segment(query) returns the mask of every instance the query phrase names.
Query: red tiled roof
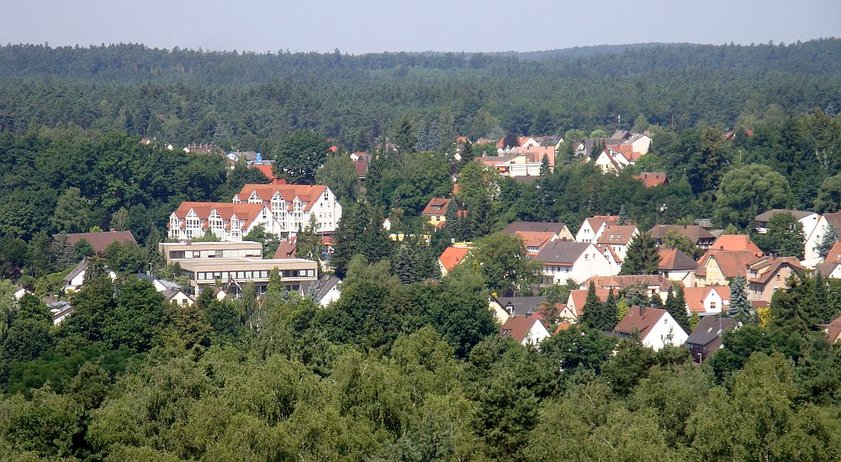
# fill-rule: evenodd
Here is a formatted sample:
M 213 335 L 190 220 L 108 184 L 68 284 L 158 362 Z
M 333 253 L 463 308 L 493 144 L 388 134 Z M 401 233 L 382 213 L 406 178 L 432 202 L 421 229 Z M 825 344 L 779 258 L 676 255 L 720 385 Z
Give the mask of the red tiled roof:
M 835 242 L 825 258 L 823 263 L 841 263 L 841 242 Z
M 294 185 L 281 183 L 279 184 L 246 184 L 240 192 L 233 198 L 242 202 L 247 202 L 253 193 L 256 193 L 264 204 L 269 204 L 273 196 L 278 192 L 291 210 L 293 200 L 297 197 L 301 202 L 304 211 L 309 211 L 315 204 L 319 198 L 326 190 L 326 186 L 322 185 Z
M 424 209 L 421 215 L 428 216 L 441 216 L 446 214 L 447 209 L 449 205 L 450 199 L 446 198 L 432 198 L 428 203 Z
M 192 202 L 184 201 L 173 213 L 183 222 L 191 209 L 202 221 L 202 227 L 207 229 L 207 220 L 214 209 L 226 223 L 234 216 L 244 225 L 242 227 L 246 229 L 250 226 L 251 222 L 259 216 L 265 206 L 261 204 L 237 203 L 205 202 Z
M 746 276 L 748 265 L 757 259 L 753 251 L 745 250 L 726 250 L 710 249 L 698 260 L 698 268 L 695 275 L 706 276 L 706 266 L 710 259 L 714 259 L 725 278 L 730 278 L 740 276 Z
M 130 231 L 109 231 L 105 232 L 74 233 L 66 235 L 66 244 L 72 246 L 83 240 L 89 243 L 94 252 L 101 253 L 105 251 L 109 246 L 115 242 L 127 243 L 136 245 L 136 241 Z
M 651 188 L 664 185 L 668 183 L 668 178 L 665 172 L 643 172 L 639 175 L 634 177 L 636 179 L 642 182 L 646 188 Z
M 833 344 L 837 342 L 841 336 L 841 315 L 824 326 L 824 330 L 828 341 Z
M 553 239 L 557 235 L 553 232 L 520 231 L 515 231 L 514 234 L 520 237 L 524 243 L 526 247 L 541 247 Z
M 296 258 L 296 247 L 297 237 L 292 237 L 290 238 L 281 240 L 277 249 L 274 255 L 274 259 L 291 259 Z
M 573 305 L 570 309 L 574 312 L 573 314 L 580 319 L 583 314 L 589 289 L 583 289 L 581 290 L 574 290 L 570 291 L 570 296 Z M 609 296 L 609 289 L 600 289 L 596 288 L 596 295 L 601 302 L 606 302 Z M 614 296 L 618 293 L 614 292 Z M 569 307 L 568 303 L 567 307 Z
M 660 257 L 660 263 L 657 269 L 666 271 L 679 270 L 693 270 L 697 269 L 697 262 L 692 257 L 677 249 L 658 249 L 658 253 Z
M 255 164 L 251 166 L 251 167 L 259 171 L 267 178 L 271 181 L 273 181 L 277 179 L 274 174 L 272 165 L 259 164 Z
M 728 286 L 707 286 L 705 287 L 690 287 L 684 288 L 684 295 L 687 306 L 691 313 L 703 313 L 706 311 L 703 305 L 704 300 L 712 290 L 715 290 L 722 299 L 729 302 L 730 298 L 730 291 Z
M 450 271 L 461 262 L 468 253 L 470 249 L 466 248 L 449 246 L 445 249 L 439 257 L 439 260 L 443 266 L 448 271 Z
M 618 333 L 631 334 L 635 331 L 638 332 L 641 339 L 645 338 L 652 326 L 659 322 L 663 315 L 667 313 L 665 310 L 656 308 L 633 306 L 629 311 L 625 317 L 619 322 L 614 331 Z
M 609 245 L 628 245 L 637 228 L 635 225 L 619 225 L 609 224 L 601 235 L 598 240 L 598 244 Z
M 720 235 L 714 242 L 711 247 L 711 249 L 719 250 L 740 251 L 749 251 L 758 257 L 763 255 L 763 252 L 750 239 L 748 235 Z
M 534 316 L 512 316 L 500 327 L 500 336 L 509 336 L 519 343 L 521 343 L 526 339 L 529 332 L 535 323 L 539 323 L 541 322 L 539 318 Z

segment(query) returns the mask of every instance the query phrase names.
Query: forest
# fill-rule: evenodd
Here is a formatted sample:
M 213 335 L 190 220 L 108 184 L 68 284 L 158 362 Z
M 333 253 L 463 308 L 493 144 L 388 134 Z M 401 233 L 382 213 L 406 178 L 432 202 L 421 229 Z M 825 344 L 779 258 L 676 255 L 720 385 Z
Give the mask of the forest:
M 522 243 L 498 232 L 512 221 L 562 221 L 575 231 L 585 216 L 621 214 L 646 229 L 657 223 L 690 223 L 702 217 L 731 232 L 751 233 L 755 215 L 773 207 L 835 212 L 841 207 L 841 40 L 825 39 L 796 44 L 726 45 L 652 44 L 522 53 L 390 53 L 354 56 L 340 53 L 226 53 L 116 45 L 83 48 L 9 44 L 0 48 L 0 345 L 0 453 L 3 460 L 401 460 L 835 461 L 841 451 L 841 348 L 826 341 L 823 326 L 841 313 L 841 285 L 807 273 L 773 298 L 767 318 L 745 318 L 744 326 L 725 335 L 723 349 L 698 366 L 684 347 L 651 351 L 634 338 L 620 339 L 592 319 L 558 332 L 535 349 L 501 336 L 487 305 L 490 293 L 543 294 L 564 302 L 570 286 L 539 287 L 536 268 L 527 262 Z M 282 289 L 277 274 L 263 297 L 247 287 L 241 299 L 221 301 L 205 291 L 190 308 L 167 304 L 150 283 L 132 276 L 139 271 L 171 272 L 156 250 L 170 213 L 184 200 L 228 200 L 245 184 L 268 180 L 242 163 L 230 166 L 221 155 L 182 152 L 187 143 L 214 143 L 224 151 L 255 150 L 274 160 L 288 180 L 330 185 L 344 207 L 331 264 L 343 279 L 341 299 L 327 308 Z M 524 135 L 563 135 L 554 170 L 528 183 L 498 176 L 471 159 L 494 148 L 470 144 L 455 158 L 455 136 L 496 138 Z M 572 154 L 572 140 L 609 135 L 617 127 L 652 133 L 651 153 L 618 175 L 606 174 Z M 42 297 L 53 294 L 70 268 L 87 255 L 91 262 L 84 287 L 73 297 L 74 315 L 55 327 Z M 141 246 L 115 246 L 97 257 L 85 246 L 68 248 L 52 235 L 92 230 L 130 230 Z M 435 260 L 452 239 L 477 243 L 470 259 L 443 277 Z M 435 233 L 419 214 L 430 198 L 454 196 L 446 227 Z M 348 154 L 359 149 L 372 153 L 367 177 L 361 183 Z M 666 171 L 668 184 L 648 189 L 634 177 L 642 171 Z M 299 234 L 299 246 L 320 247 L 319 237 L 306 230 Z M 381 225 L 385 218 L 408 239 L 394 243 Z M 766 252 L 782 244 L 754 236 Z M 16 285 L 32 292 L 16 302 Z M 119 273 L 113 282 L 104 271 L 105 264 Z M 640 294 L 615 294 L 627 301 Z

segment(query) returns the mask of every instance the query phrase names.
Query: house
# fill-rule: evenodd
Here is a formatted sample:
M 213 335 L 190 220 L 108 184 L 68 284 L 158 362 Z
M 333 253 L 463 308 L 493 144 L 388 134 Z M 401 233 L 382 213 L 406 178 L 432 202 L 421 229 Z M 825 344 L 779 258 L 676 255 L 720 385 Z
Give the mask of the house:
M 619 216 L 605 215 L 597 215 L 585 219 L 575 237 L 575 242 L 596 243 L 606 227 L 613 224 L 614 225 L 619 223 Z
M 161 291 L 161 293 L 167 303 L 173 303 L 180 306 L 192 306 L 195 302 L 193 298 L 179 287 L 180 288 L 174 288 Z
M 594 276 L 616 274 L 616 268 L 612 266 L 606 257 L 592 244 L 586 243 L 556 240 L 546 244 L 534 258 L 543 264 L 543 274 L 546 280 L 556 284 L 563 283 L 569 279 L 579 282 Z
M 511 316 L 501 327 L 499 332 L 501 337 L 510 337 L 521 345 L 526 346 L 538 347 L 541 342 L 550 336 L 548 331 L 537 316 Z
M 78 291 L 83 286 L 88 265 L 88 260 L 84 259 L 66 275 L 63 279 L 64 284 L 63 289 L 65 293 L 70 293 Z M 112 281 L 116 280 L 117 276 L 115 272 L 106 267 L 105 270 Z
M 557 239 L 557 235 L 552 232 L 522 231 L 516 231 L 514 234 L 522 240 L 525 247 L 527 256 L 533 258 L 549 243 Z
M 339 299 L 341 295 L 341 280 L 335 276 L 329 275 L 325 275 L 316 281 L 308 281 L 302 283 L 299 290 L 302 296 L 311 298 L 322 307 L 326 307 Z
M 446 222 L 446 215 L 451 199 L 445 198 L 431 198 L 421 213 L 422 217 L 426 217 L 429 223 L 437 227 Z
M 171 242 L 158 244 L 158 250 L 164 257 L 167 264 L 173 264 L 185 259 L 208 258 L 228 258 L 232 257 L 255 258 L 259 259 L 262 258 L 262 243 L 251 241 L 246 241 L 232 242 L 228 241 L 210 242 L 188 242 Z
M 632 286 L 643 286 L 647 289 L 647 294 L 649 298 L 655 295 L 659 296 L 665 302 L 669 289 L 674 286 L 668 279 L 660 275 L 613 275 L 609 276 L 595 276 L 581 283 L 579 287 L 582 289 L 588 288 L 591 281 L 597 289 L 602 289 L 606 290 L 613 289 L 616 294 Z
M 546 297 L 539 296 L 521 297 L 497 297 L 491 296 L 489 302 L 489 307 L 498 323 L 502 326 L 511 316 L 532 316 L 544 320 L 544 314 L 549 307 Z
M 342 214 L 342 207 L 329 187 L 322 185 L 291 185 L 282 183 L 272 184 L 246 184 L 239 193 L 234 196 L 232 202 L 236 204 L 244 203 L 262 205 L 270 211 L 271 226 L 266 226 L 266 231 L 282 237 L 287 237 L 307 227 L 311 220 L 315 220 L 315 233 L 331 233 L 335 232 Z
M 816 248 L 820 243 L 829 226 L 827 219 L 821 215 L 810 211 L 805 211 L 781 209 L 773 209 L 760 214 L 755 217 L 756 227 L 757 232 L 763 234 L 767 233 L 768 225 L 773 216 L 782 213 L 789 213 L 802 224 L 804 236 L 804 261 L 814 261 L 816 264 L 820 257 Z
M 706 249 L 710 248 L 716 239 L 714 235 L 699 225 L 655 225 L 649 232 L 658 246 L 662 245 L 667 234 L 671 232 L 677 233 L 684 236 L 694 244 L 702 249 Z
M 748 251 L 758 258 L 764 254 L 760 248 L 753 243 L 747 235 L 732 235 L 722 234 L 716 239 L 710 247 L 713 250 L 736 251 Z
M 698 261 L 698 266 L 695 272 L 695 282 L 697 286 L 720 285 L 727 285 L 729 280 L 738 276 L 747 277 L 747 267 L 758 258 L 754 251 L 746 250 L 721 250 L 714 248 L 710 248 Z
M 822 263 L 821 263 L 816 266 L 816 270 L 823 276 L 836 279 L 841 278 L 841 242 L 835 242 Z
M 825 334 L 829 343 L 832 344 L 836 344 L 841 338 L 841 316 L 839 316 L 826 325 L 822 325 Z
M 470 247 L 464 246 L 448 246 L 438 258 L 438 265 L 442 276 L 445 276 L 466 257 L 470 250 Z
M 638 337 L 643 345 L 657 351 L 668 345 L 677 346 L 683 345 L 689 336 L 666 310 L 656 308 L 633 306 L 613 331 L 622 338 L 631 338 Z
M 624 156 L 618 155 L 611 150 L 606 148 L 599 153 L 594 162 L 595 166 L 599 167 L 604 174 L 611 173 L 616 175 L 628 165 L 630 164 Z
M 91 247 L 95 253 L 100 254 L 104 253 L 107 248 L 112 244 L 116 242 L 128 244 L 138 245 L 130 231 L 108 231 L 104 232 L 97 232 L 62 234 L 53 235 L 53 240 L 63 238 L 68 246 L 74 246 L 82 241 L 86 241 Z
M 554 166 L 554 150 L 550 156 L 545 150 L 535 149 L 520 153 L 515 150 L 508 152 L 502 152 L 497 156 L 488 156 L 476 157 L 475 160 L 484 166 L 494 170 L 501 176 L 516 178 L 528 177 L 537 179 L 541 174 L 543 154 L 547 156 L 550 172 Z
M 720 315 L 708 316 L 701 319 L 687 339 L 686 344 L 694 361 L 699 364 L 706 360 L 710 355 L 721 348 L 723 343 L 723 334 L 728 331 L 737 329 L 741 325 L 738 321 L 732 318 L 724 318 Z
M 566 304 L 559 312 L 558 318 L 563 321 L 574 323 L 578 322 L 581 318 L 583 314 L 589 289 L 578 289 L 570 291 Z M 600 302 L 604 303 L 608 299 L 610 290 L 604 289 L 596 288 L 596 295 Z M 615 290 L 614 295 L 618 295 Z
M 502 231 L 503 233 L 514 234 L 518 232 L 550 232 L 554 234 L 557 239 L 573 241 L 575 239 L 568 228 L 564 223 L 552 222 L 523 222 L 521 221 L 508 224 Z
M 717 286 L 689 287 L 684 288 L 684 295 L 688 315 L 696 314 L 702 317 L 713 315 L 719 315 L 728 312 L 730 303 L 730 293 L 729 286 L 723 285 L 715 285 Z
M 746 280 L 747 284 L 748 300 L 752 302 L 757 301 L 770 302 L 773 294 L 778 290 L 787 286 L 786 282 L 789 277 L 795 273 L 799 274 L 803 274 L 803 268 L 796 257 L 769 257 L 765 256 L 755 260 L 748 265 Z
M 299 290 L 302 283 L 309 281 L 316 281 L 318 266 L 316 261 L 301 259 L 259 259 L 235 257 L 236 258 L 189 259 L 179 262 L 180 268 L 180 273 L 188 278 L 194 296 L 198 296 L 204 288 L 212 288 L 218 285 L 226 285 L 231 288 L 226 291 L 226 295 L 239 295 L 242 285 L 249 282 L 254 284 L 257 294 L 265 293 L 269 282 L 271 272 L 276 269 L 280 272 L 283 285 L 289 290 Z
M 663 186 L 669 184 L 669 180 L 665 172 L 641 172 L 641 174 L 633 177 L 643 183 L 646 188 L 651 188 L 659 186 Z
M 51 314 L 53 325 L 60 325 L 67 317 L 71 315 L 73 311 L 73 307 L 70 302 L 63 300 L 54 300 L 46 301 L 45 299 L 45 303 Z
M 605 226 L 603 231 L 600 235 L 596 242 L 596 246 L 603 252 L 610 250 L 619 258 L 616 259 L 620 262 L 625 260 L 629 243 L 640 233 L 635 225 L 626 225 L 610 224 Z
M 661 260 L 658 267 L 659 274 L 672 281 L 681 283 L 687 287 L 694 285 L 695 272 L 697 268 L 697 262 L 691 257 L 685 253 L 677 249 L 661 249 L 657 250 Z
M 243 237 L 259 226 L 263 226 L 266 232 L 275 233 L 276 227 L 268 207 L 258 204 L 233 203 L 195 202 L 183 202 L 170 216 L 168 226 L 168 238 L 182 240 L 188 240 L 202 238 L 208 231 L 221 241 L 241 241 Z
M 297 240 L 297 236 L 293 236 L 285 239 L 281 239 L 273 257 L 273 258 L 277 259 L 281 259 L 296 258 Z
M 541 147 L 551 147 L 555 150 L 559 149 L 564 140 L 562 137 L 558 136 L 546 135 L 548 136 L 541 136 L 533 138 L 538 142 Z

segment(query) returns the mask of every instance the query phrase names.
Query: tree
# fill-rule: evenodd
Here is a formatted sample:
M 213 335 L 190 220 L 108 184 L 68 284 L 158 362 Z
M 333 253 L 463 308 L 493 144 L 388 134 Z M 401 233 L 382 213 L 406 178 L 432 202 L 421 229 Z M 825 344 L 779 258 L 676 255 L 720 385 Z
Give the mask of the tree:
M 59 197 L 51 221 L 54 230 L 58 233 L 73 233 L 85 231 L 89 223 L 89 216 L 90 212 L 88 200 L 81 196 L 80 188 L 70 187 L 63 191 Z
M 410 284 L 417 281 L 417 277 L 415 271 L 415 263 L 413 254 L 410 248 L 404 244 L 399 249 L 395 256 L 393 266 L 393 271 L 403 284 Z
M 802 224 L 791 213 L 785 212 L 777 213 L 769 220 L 768 224 L 767 233 L 755 235 L 754 239 L 757 244 L 764 252 L 779 256 L 796 256 L 799 260 L 803 258 L 805 249 L 804 244 L 805 239 Z
M 108 314 L 106 322 L 102 328 L 104 341 L 108 342 L 114 349 L 125 347 L 135 352 L 149 351 L 155 342 L 156 338 L 168 323 L 164 298 L 149 281 L 133 278 L 129 278 L 119 286 L 115 302 L 115 308 Z
M 591 280 L 585 304 L 583 308 L 582 322 L 593 329 L 608 332 L 613 330 L 617 323 L 617 307 L 612 288 L 610 291 L 607 300 L 603 303 L 599 300 L 594 283 Z
M 620 225 L 624 225 L 628 224 L 629 221 L 626 209 L 624 203 L 620 206 L 620 211 L 619 209 L 617 224 Z
M 690 332 L 690 319 L 687 312 L 684 290 L 682 285 L 677 285 L 676 289 L 671 288 L 669 289 L 665 303 L 665 308 L 675 320 L 685 331 Z
M 814 202 L 816 210 L 821 213 L 831 213 L 841 210 L 841 174 L 837 174 L 826 178 L 822 182 Z
M 701 256 L 702 250 L 685 235 L 675 230 L 669 230 L 663 238 L 661 248 L 670 249 L 676 249 L 695 259 L 699 258 Z
M 830 224 L 827 229 L 825 233 L 821 238 L 821 240 L 816 246 L 813 250 L 816 250 L 819 254 L 821 258 L 825 258 L 833 246 L 838 240 L 838 231 L 834 225 Z
M 357 203 L 343 209 L 342 216 L 339 221 L 335 237 L 335 243 L 334 252 L 331 258 L 330 262 L 334 269 L 336 275 L 340 278 L 344 278 L 347 272 L 348 267 L 353 257 L 357 254 L 362 252 L 360 241 L 359 241 L 367 226 L 367 217 L 364 213 L 364 204 Z
M 722 177 L 721 182 L 715 195 L 716 217 L 721 226 L 732 224 L 743 229 L 749 227 L 753 222 L 755 216 L 767 210 L 775 208 L 784 208 L 790 204 L 792 197 L 787 179 L 766 165 L 756 164 L 750 164 L 745 166 L 733 168 Z
M 337 153 L 329 155 L 323 165 L 317 171 L 316 178 L 319 183 L 327 185 L 340 201 L 345 205 L 355 202 L 358 198 L 358 180 L 359 176 L 353 162 L 348 155 L 341 153 Z
M 119 273 L 126 274 L 133 274 L 141 272 L 147 267 L 147 254 L 136 243 L 125 243 L 117 241 L 108 246 L 105 251 L 105 259 L 109 268 Z
M 746 282 L 744 276 L 737 276 L 730 281 L 729 287 L 731 296 L 729 310 L 726 316 L 734 318 L 745 324 L 752 322 L 755 318 L 753 314 L 751 305 L 747 298 L 746 287 Z
M 276 174 L 288 179 L 295 184 L 314 184 L 317 170 L 324 162 L 328 154 L 329 146 L 322 136 L 308 130 L 298 130 L 283 139 L 273 152 L 275 163 Z
M 623 261 L 620 274 L 657 274 L 660 263 L 660 257 L 654 240 L 648 232 L 637 234 L 629 244 L 625 260 Z
M 128 230 L 129 222 L 129 212 L 125 207 L 121 207 L 121 208 L 114 212 L 111 217 L 109 228 L 112 231 L 123 231 Z
M 280 242 L 275 234 L 267 233 L 263 224 L 258 225 L 253 227 L 249 233 L 243 236 L 243 240 L 257 242 L 261 243 L 263 248 L 262 253 L 265 259 L 273 256 L 279 246 Z
M 487 236 L 476 242 L 476 246 L 467 256 L 462 264 L 467 264 L 475 267 L 482 273 L 488 283 L 488 288 L 500 294 L 507 294 L 535 281 L 538 273 L 536 265 L 527 258 L 525 246 L 518 236 L 499 232 Z
M 540 174 L 540 176 L 545 176 L 549 174 L 550 172 L 550 165 L 548 157 L 546 154 L 544 154 L 541 161 Z
M 399 122 L 394 133 L 393 140 L 397 148 L 401 152 L 411 152 L 417 141 L 416 132 L 411 121 L 407 118 L 403 118 Z
M 51 325 L 51 316 L 46 306 L 32 294 L 27 294 L 19 301 L 17 309 L 10 313 L 6 314 L 9 320 L 8 328 L 2 337 L 2 355 L 3 361 L 7 366 L 10 362 L 31 360 L 36 358 L 52 344 L 52 339 L 48 332 Z

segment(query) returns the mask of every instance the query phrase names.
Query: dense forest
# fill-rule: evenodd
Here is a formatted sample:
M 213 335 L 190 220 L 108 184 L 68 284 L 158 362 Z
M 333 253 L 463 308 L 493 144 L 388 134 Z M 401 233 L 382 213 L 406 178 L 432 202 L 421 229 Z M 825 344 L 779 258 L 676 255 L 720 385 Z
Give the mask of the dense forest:
M 718 46 L 651 44 L 521 53 L 389 53 L 353 56 L 340 53 L 223 53 L 126 45 L 54 48 L 44 45 L 0 46 L 0 354 L 0 454 L 4 460 L 469 460 L 834 461 L 841 452 L 841 349 L 826 342 L 821 326 L 841 314 L 841 288 L 836 281 L 804 274 L 775 296 L 766 318 L 744 318 L 745 326 L 724 336 L 724 348 L 698 367 L 684 348 L 667 348 L 656 353 L 589 320 L 556 333 L 536 350 L 502 337 L 488 308 L 489 293 L 542 294 L 562 302 L 571 287 L 539 287 L 536 267 L 527 261 L 521 241 L 497 232 L 514 220 L 562 221 L 575 231 L 585 216 L 610 213 L 627 217 L 644 230 L 656 223 L 688 223 L 702 217 L 731 232 L 750 232 L 755 214 L 777 206 L 829 212 L 841 209 L 841 40 L 827 39 L 786 45 Z M 150 283 L 131 276 L 144 269 L 171 275 L 156 250 L 170 213 L 183 200 L 227 200 L 246 183 L 268 181 L 260 172 L 214 154 L 184 153 L 186 143 L 214 143 L 222 149 L 264 152 L 290 181 L 327 183 L 345 207 L 331 263 L 343 281 L 341 298 L 327 309 L 283 289 L 276 275 L 264 297 L 247 287 L 241 299 L 218 300 L 206 291 L 191 308 L 166 304 Z M 493 147 L 462 145 L 459 160 L 454 156 L 456 135 L 496 138 L 523 134 L 565 136 L 553 170 L 530 182 L 500 177 L 470 160 Z M 571 140 L 609 135 L 617 127 L 652 133 L 652 152 L 618 175 L 606 174 L 573 155 Z M 85 256 L 91 258 L 84 288 L 72 297 L 75 313 L 57 327 L 41 297 L 54 294 L 69 269 Z M 68 248 L 52 235 L 92 229 L 131 230 L 141 246 L 116 246 L 97 257 L 85 246 Z M 452 240 L 476 242 L 470 258 L 442 278 L 435 259 Z M 419 214 L 430 198 L 453 196 L 446 226 L 435 233 Z M 362 183 L 347 153 L 357 149 L 372 153 L 367 177 Z M 648 189 L 634 177 L 642 171 L 666 171 L 671 183 Z M 394 243 L 381 225 L 386 216 L 406 241 Z M 298 246 L 319 247 L 318 236 L 303 230 Z M 756 238 L 765 252 L 783 244 Z M 15 284 L 32 292 L 15 302 Z M 119 272 L 115 282 L 106 276 L 103 264 Z M 626 301 L 641 294 L 615 294 Z

